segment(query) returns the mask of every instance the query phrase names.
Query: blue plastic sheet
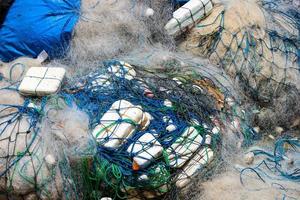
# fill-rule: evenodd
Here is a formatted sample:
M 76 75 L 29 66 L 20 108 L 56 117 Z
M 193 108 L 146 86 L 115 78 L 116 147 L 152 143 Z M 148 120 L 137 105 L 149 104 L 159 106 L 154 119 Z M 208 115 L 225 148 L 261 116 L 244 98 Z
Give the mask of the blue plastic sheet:
M 66 51 L 67 51 L 69 42 L 72 36 L 72 31 L 78 20 L 80 13 L 80 0 L 15 0 L 14 4 L 12 5 L 0 30 L 0 60 L 7 62 L 22 56 L 35 57 L 42 51 L 44 50 L 48 53 L 50 58 L 55 58 L 63 56 Z
M 181 6 L 188 2 L 190 0 L 173 0 L 173 4 L 176 5 L 180 5 Z

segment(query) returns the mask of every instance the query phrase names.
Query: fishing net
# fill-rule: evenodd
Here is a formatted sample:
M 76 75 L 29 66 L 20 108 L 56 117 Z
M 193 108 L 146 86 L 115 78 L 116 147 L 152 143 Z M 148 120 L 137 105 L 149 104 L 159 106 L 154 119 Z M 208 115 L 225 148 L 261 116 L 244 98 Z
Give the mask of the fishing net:
M 241 88 L 249 99 L 255 102 L 259 109 L 265 108 L 274 113 L 272 118 L 266 123 L 265 117 L 259 120 L 259 125 L 268 129 L 274 125 L 289 126 L 295 116 L 299 115 L 298 105 L 291 102 L 298 102 L 299 94 L 299 12 L 290 2 L 290 4 L 280 1 L 260 1 L 257 3 L 253 1 L 230 1 L 229 3 L 215 4 L 213 11 L 207 18 L 198 23 L 194 29 L 187 33 L 183 40 L 180 44 L 181 48 L 198 55 L 208 57 L 211 61 L 224 69 L 227 73 Z M 279 108 L 276 112 L 272 106 Z
M 0 119 L 1 162 L 0 195 L 5 199 L 98 199 L 107 196 L 117 199 L 132 198 L 163 198 L 176 199 L 179 191 L 193 184 L 198 180 L 210 176 L 216 163 L 223 163 L 228 153 L 232 154 L 244 144 L 249 144 L 259 136 L 248 124 L 252 122 L 256 107 L 260 109 L 268 104 L 268 110 L 274 105 L 281 104 L 279 113 L 286 113 L 279 117 L 269 112 L 264 113 L 265 118 L 270 119 L 272 124 L 268 125 L 260 118 L 261 127 L 267 129 L 274 124 L 280 125 L 292 122 L 298 112 L 299 84 L 299 72 L 298 11 L 289 9 L 288 5 L 279 8 L 279 1 L 261 2 L 259 6 L 248 3 L 232 8 L 215 4 L 211 13 L 186 35 L 179 38 L 180 47 L 196 54 L 210 58 L 210 61 L 222 67 L 217 68 L 202 58 L 196 58 L 181 52 L 170 52 L 174 47 L 173 40 L 161 29 L 169 16 L 170 4 L 165 1 L 150 1 L 146 3 L 139 1 L 106 1 L 101 4 L 93 0 L 85 2 L 67 57 L 63 60 L 50 63 L 56 65 L 62 63 L 67 65 L 68 77 L 62 83 L 61 92 L 48 97 L 23 99 L 18 93 L 16 89 L 23 74 L 29 65 L 8 66 L 0 84 L 0 93 L 10 95 L 0 99 L 1 105 Z M 258 16 L 237 17 L 233 10 L 242 12 L 246 9 L 259 12 Z M 159 14 L 149 17 L 143 16 L 148 7 L 156 8 Z M 116 60 L 99 62 L 111 57 L 124 59 L 132 65 Z M 282 29 L 276 29 L 277 25 L 270 23 L 274 18 L 281 26 L 290 24 Z M 12 103 L 9 96 L 13 96 L 16 101 Z M 112 8 L 112 12 L 106 13 L 108 8 Z M 175 1 L 180 4 L 184 1 Z
M 191 70 L 183 75 L 175 61 L 166 63 L 170 69 L 168 73 L 159 74 L 139 66 L 132 66 L 126 63 L 118 61 L 106 61 L 96 70 L 84 76 L 67 80 L 59 94 L 39 99 L 25 100 L 24 106 L 2 105 L 1 118 L 2 165 L 1 172 L 1 192 L 6 198 L 15 197 L 37 198 L 46 199 L 52 198 L 79 199 L 98 199 L 105 196 L 109 196 L 113 198 L 127 198 L 131 197 L 152 198 L 163 195 L 189 185 L 195 177 L 209 165 L 213 158 L 217 160 L 220 154 L 220 146 L 223 132 L 231 133 L 239 139 L 235 143 L 251 141 L 256 134 L 246 123 L 246 118 L 238 104 L 228 90 L 224 88 L 214 79 Z

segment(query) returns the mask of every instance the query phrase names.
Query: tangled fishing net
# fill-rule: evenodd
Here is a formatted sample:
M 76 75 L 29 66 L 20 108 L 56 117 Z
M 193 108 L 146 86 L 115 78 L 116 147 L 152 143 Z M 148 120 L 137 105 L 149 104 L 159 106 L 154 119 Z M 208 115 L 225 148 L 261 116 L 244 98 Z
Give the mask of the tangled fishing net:
M 215 86 L 214 81 L 195 72 L 188 75 L 183 76 L 176 72 L 170 72 L 160 76 L 153 72 L 141 69 L 119 61 L 104 62 L 103 67 L 85 76 L 68 81 L 59 94 L 31 102 L 27 100 L 21 106 L 2 105 L 1 115 L 2 161 L 2 189 L 6 197 L 35 195 L 39 198 L 65 198 L 94 199 L 108 195 L 115 198 L 138 197 L 155 197 L 166 193 L 172 189 L 187 186 L 197 174 L 197 171 L 207 166 L 220 149 L 221 131 L 232 132 L 243 138 L 240 142 L 247 140 L 255 134 L 251 128 L 243 121 L 243 117 L 227 90 Z
M 232 1 L 226 2 L 207 1 L 204 20 L 192 21 L 194 28 L 186 27 L 190 31 L 180 30 L 180 35 L 174 39 L 162 29 L 170 18 L 176 3 L 183 5 L 183 1 L 149 1 L 102 1 L 87 0 L 83 2 L 79 21 L 65 59 L 46 62 L 47 67 L 60 66 L 68 70 L 67 78 L 63 80 L 60 92 L 46 97 L 24 98 L 18 92 L 19 83 L 30 66 L 42 66 L 44 60 L 20 58 L 11 63 L 0 63 L 0 199 L 100 199 L 107 196 L 117 199 L 178 198 L 178 192 L 186 189 L 192 194 L 190 186 L 210 176 L 225 163 L 229 163 L 229 155 L 239 155 L 242 146 L 251 144 L 261 136 L 259 128 L 268 133 L 278 125 L 295 132 L 299 126 L 299 39 L 299 12 L 286 3 L 279 1 Z M 295 159 L 299 159 L 299 139 L 283 137 L 275 144 L 276 148 L 272 154 L 266 149 L 250 151 L 256 156 L 265 155 L 266 159 L 247 167 L 239 167 L 240 182 L 246 186 L 248 177 L 256 176 L 263 182 L 271 182 L 271 186 L 278 186 L 289 197 L 288 188 L 281 182 L 283 177 L 296 183 L 299 179 L 298 161 L 293 161 L 292 167 L 287 170 L 292 161 L 286 164 L 286 153 L 291 153 Z M 205 185 L 211 190 L 202 192 L 204 197 L 213 199 L 213 193 L 219 194 L 215 182 Z M 278 178 L 279 182 L 273 183 L 269 176 Z M 116 60 L 102 61 L 115 57 L 126 62 Z M 158 13 L 154 15 L 148 8 L 152 8 Z M 216 181 L 226 182 L 226 176 Z M 224 195 L 224 199 L 231 199 L 230 194 Z M 238 191 L 246 189 L 238 185 Z
M 299 11 L 293 1 L 287 2 L 278 0 L 274 1 L 253 1 L 228 1 L 216 3 L 212 13 L 206 18 L 196 25 L 190 32 L 186 34 L 186 40 L 180 41 L 180 47 L 197 55 L 208 57 L 211 61 L 224 69 L 227 73 L 242 89 L 246 96 L 256 103 L 258 109 L 262 111 L 256 122 L 259 126 L 268 130 L 277 125 L 289 128 L 299 115 L 299 94 L 299 32 L 300 28 L 299 23 Z

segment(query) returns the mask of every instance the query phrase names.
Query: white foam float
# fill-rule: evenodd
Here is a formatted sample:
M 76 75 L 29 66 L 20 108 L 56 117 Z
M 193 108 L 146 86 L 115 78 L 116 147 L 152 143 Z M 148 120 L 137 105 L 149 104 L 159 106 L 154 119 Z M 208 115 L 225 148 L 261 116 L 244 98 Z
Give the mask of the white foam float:
M 214 153 L 213 152 L 210 148 L 205 147 L 196 154 L 187 164 L 183 169 L 183 170 L 179 175 L 176 182 L 176 186 L 179 188 L 183 188 L 184 187 L 190 183 L 192 178 L 196 175 L 199 170 L 200 170 L 212 161 Z
M 147 167 L 150 163 L 161 155 L 163 151 L 163 147 L 161 145 L 151 133 L 145 133 L 135 142 L 130 145 L 127 150 L 127 151 L 130 155 L 134 154 L 133 161 L 133 169 L 136 170 Z
M 165 28 L 169 35 L 175 35 L 180 32 L 181 32 L 187 29 L 186 28 L 194 26 L 197 22 L 198 21 L 206 16 L 211 12 L 213 8 L 213 4 L 211 0 L 191 0 L 185 4 L 174 12 L 173 14 L 173 18 L 170 20 L 168 22 L 165 26 Z
M 66 72 L 64 68 L 52 67 L 31 67 L 27 72 L 20 85 L 18 89 L 21 94 L 25 96 L 44 96 L 56 93 L 59 89 Z
M 168 157 L 170 161 L 170 166 L 174 168 L 179 168 L 183 166 L 193 155 L 193 153 L 197 151 L 200 147 L 202 143 L 203 138 L 202 137 L 197 130 L 193 127 L 187 127 L 184 131 L 182 135 L 167 149 L 167 153 L 170 155 Z
M 102 117 L 99 124 L 93 130 L 92 134 L 96 139 L 96 141 L 100 143 L 104 146 L 108 148 L 117 148 L 122 145 L 125 140 L 131 136 L 138 127 L 143 130 L 148 127 L 152 118 L 149 113 L 143 112 L 142 108 L 131 103 L 125 100 L 119 100 L 114 102 L 111 107 Z M 120 122 L 117 121 L 120 120 Z

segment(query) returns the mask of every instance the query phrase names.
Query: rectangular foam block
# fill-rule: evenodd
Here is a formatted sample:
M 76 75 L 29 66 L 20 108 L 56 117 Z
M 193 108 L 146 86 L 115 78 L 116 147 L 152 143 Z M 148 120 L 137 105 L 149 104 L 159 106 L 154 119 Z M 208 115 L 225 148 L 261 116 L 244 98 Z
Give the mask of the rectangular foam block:
M 137 126 L 143 123 L 143 126 L 148 126 L 150 122 L 145 121 L 152 117 L 148 114 L 143 112 L 140 106 L 136 106 L 125 100 L 120 100 L 115 102 L 114 102 L 110 108 L 102 117 L 99 124 L 95 127 L 92 133 L 97 142 L 101 143 L 104 146 L 108 148 L 117 148 L 122 145 L 123 142 L 132 135 L 137 128 Z M 120 122 L 116 121 L 120 120 Z
M 141 168 L 143 168 L 149 165 L 153 160 L 157 158 L 162 154 L 163 148 L 153 135 L 149 133 L 146 133 L 140 137 L 137 141 L 130 145 L 127 151 L 129 154 L 133 154 L 135 155 L 133 158 L 134 162 Z
M 19 91 L 22 95 L 29 96 L 44 96 L 56 93 L 59 89 L 61 85 L 61 83 L 65 75 L 65 69 L 63 68 L 51 67 L 52 68 L 44 67 L 31 67 L 27 72 L 21 83 L 19 87 Z
M 193 154 L 195 152 L 199 149 L 202 143 L 203 138 L 202 137 L 197 130 L 193 127 L 187 127 L 184 132 L 167 150 L 168 154 L 169 154 L 170 166 L 174 168 L 178 168 L 182 167 L 185 163 L 185 162 L 189 160 Z
M 179 188 L 183 188 L 184 187 L 190 183 L 192 178 L 196 175 L 199 170 L 200 170 L 212 161 L 214 153 L 213 152 L 210 148 L 205 147 L 194 156 L 193 159 L 191 159 L 183 169 L 183 170 L 179 175 L 176 182 L 176 186 Z
M 191 0 L 185 4 L 174 12 L 173 14 L 173 18 L 166 24 L 165 28 L 167 31 L 169 35 L 174 35 L 182 31 L 187 27 L 194 26 L 196 22 L 205 17 L 212 10 L 213 6 L 212 1 L 210 0 Z

